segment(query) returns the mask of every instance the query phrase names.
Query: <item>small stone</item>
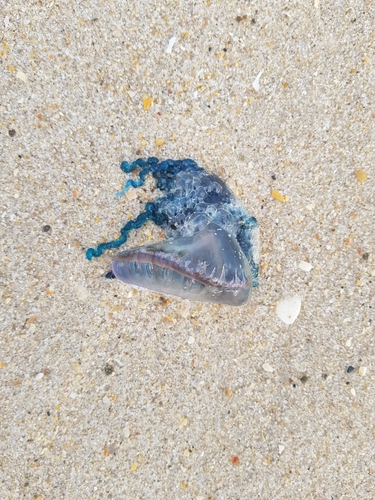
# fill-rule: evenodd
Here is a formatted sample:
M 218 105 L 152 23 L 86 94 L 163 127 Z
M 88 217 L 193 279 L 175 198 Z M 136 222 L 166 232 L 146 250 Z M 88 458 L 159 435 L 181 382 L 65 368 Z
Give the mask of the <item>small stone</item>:
M 192 336 L 189 336 L 188 339 L 188 341 L 187 341 L 189 345 L 190 345 L 194 344 L 195 340 L 196 339 Z
M 37 381 L 42 379 L 44 377 L 44 373 L 42 372 L 41 372 L 36 375 L 35 376 L 35 380 L 37 380 Z
M 162 139 L 156 139 L 155 144 L 157 144 L 155 145 L 159 147 L 163 146 L 164 142 L 164 140 Z
M 363 366 L 360 366 L 359 371 L 358 369 L 358 374 L 363 377 L 366 375 L 367 371 L 367 367 Z
M 110 405 L 111 401 L 110 400 L 107 396 L 105 396 L 102 401 L 104 401 L 102 402 L 106 405 Z
M 71 364 L 73 371 L 77 374 L 81 374 L 83 371 L 81 365 L 77 362 L 72 362 Z
M 294 323 L 300 312 L 301 306 L 301 297 L 297 296 L 292 296 L 294 297 L 286 298 L 278 302 L 276 310 L 277 315 L 281 321 L 282 321 L 286 324 L 290 324 Z
M 51 230 L 51 226 L 49 225 L 45 225 L 44 227 L 43 225 L 42 231 L 45 232 L 49 232 Z
M 114 366 L 110 363 L 106 363 L 103 369 L 104 372 L 107 376 L 112 374 L 114 371 Z
M 353 366 L 349 366 L 346 371 L 348 372 L 346 373 L 352 373 L 354 371 L 354 367 Z
M 352 338 L 350 338 L 346 341 L 345 346 L 347 347 L 351 347 L 352 343 Z
M 187 318 L 189 316 L 190 308 L 190 303 L 187 301 L 183 301 L 182 305 L 178 307 L 177 311 L 183 318 Z
M 351 394 L 355 397 L 356 396 L 356 392 L 354 388 L 351 389 Z
M 363 253 L 362 257 L 363 259 L 363 260 L 367 261 L 369 258 L 369 253 Z
M 311 264 L 305 261 L 301 261 L 298 265 L 298 268 L 306 272 L 310 272 L 313 267 Z
M 143 100 L 143 106 L 144 110 L 148 110 L 154 100 L 153 98 L 149 97 L 146 96 Z
M 130 434 L 130 430 L 128 426 L 126 426 L 123 430 L 123 434 L 125 438 L 129 438 Z
M 284 202 L 284 203 L 288 201 L 288 197 L 287 196 L 283 196 L 278 190 L 272 190 L 271 193 L 271 197 L 279 201 Z
M 137 199 L 138 197 L 138 193 L 135 189 L 131 189 L 127 191 L 125 195 L 126 197 L 129 201 L 133 201 Z
M 8 132 L 8 133 L 10 137 L 14 137 L 16 135 L 16 131 L 14 129 L 10 129 Z
M 278 452 L 280 456 L 283 452 L 285 448 L 285 446 L 281 445 L 278 446 Z
M 266 372 L 270 372 L 270 373 L 274 372 L 274 368 L 269 364 L 268 363 L 264 363 L 262 366 L 262 367 Z
M 187 418 L 185 417 L 183 418 L 179 421 L 178 427 L 180 428 L 180 429 L 187 426 Z
M 136 462 L 134 463 L 133 464 L 130 469 L 132 471 L 136 471 L 138 467 L 138 463 Z
M 367 179 L 367 174 L 364 170 L 360 169 L 356 171 L 356 177 L 359 182 L 365 182 Z

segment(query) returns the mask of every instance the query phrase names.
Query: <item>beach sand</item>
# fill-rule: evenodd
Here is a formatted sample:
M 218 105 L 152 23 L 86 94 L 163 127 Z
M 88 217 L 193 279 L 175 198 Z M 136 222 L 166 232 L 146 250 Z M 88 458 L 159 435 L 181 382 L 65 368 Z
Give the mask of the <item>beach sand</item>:
M 375 276 L 374 62 L 375 18 L 370 2 L 255 2 L 215 1 L 153 3 L 145 1 L 13 1 L 1 2 L 0 132 L 1 190 L 0 498 L 5 499 L 124 499 L 128 500 L 373 499 L 375 488 L 375 348 L 374 344 Z M 152 156 L 177 159 L 190 158 L 222 178 L 259 222 L 262 242 L 260 282 L 249 302 L 239 308 L 169 298 L 104 279 L 116 250 L 88 262 L 84 250 L 117 236 L 122 225 L 139 214 L 146 201 L 158 197 L 153 180 L 117 200 L 114 195 L 127 178 L 119 168 L 121 161 Z M 126 247 L 161 240 L 166 235 L 150 222 L 130 236 Z M 280 319 L 280 307 L 294 297 L 295 321 L 289 325 Z

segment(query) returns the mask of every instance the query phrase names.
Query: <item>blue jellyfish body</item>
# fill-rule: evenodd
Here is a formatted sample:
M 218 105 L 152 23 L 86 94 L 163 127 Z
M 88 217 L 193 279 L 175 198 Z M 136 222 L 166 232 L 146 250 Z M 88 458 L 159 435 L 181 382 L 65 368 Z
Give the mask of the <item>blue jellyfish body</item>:
M 139 180 L 127 180 L 123 189 L 115 195 L 121 197 L 130 187 L 137 188 L 143 184 L 147 175 L 151 173 L 157 182 L 157 186 L 166 195 L 146 204 L 145 210 L 134 220 L 129 221 L 121 230 L 121 236 L 116 240 L 100 244 L 96 250 L 92 248 L 87 250 L 86 255 L 89 260 L 100 255 L 107 249 L 117 248 L 124 244 L 130 231 L 141 226 L 148 220 L 167 230 L 168 240 L 158 243 L 130 249 L 116 256 L 112 266 L 113 275 L 122 281 L 158 292 L 196 300 L 233 305 L 242 305 L 249 297 L 253 286 L 257 286 L 259 252 L 258 223 L 238 202 L 232 192 L 218 176 L 209 173 L 190 159 L 160 161 L 153 157 L 146 160 L 138 159 L 132 163 L 122 162 L 121 169 L 127 174 L 139 168 Z

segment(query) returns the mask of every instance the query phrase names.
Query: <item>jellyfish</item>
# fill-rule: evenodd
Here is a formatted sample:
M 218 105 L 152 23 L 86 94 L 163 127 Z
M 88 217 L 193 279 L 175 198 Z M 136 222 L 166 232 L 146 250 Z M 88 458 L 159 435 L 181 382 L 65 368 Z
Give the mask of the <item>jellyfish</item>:
M 134 219 L 127 222 L 121 230 L 119 239 L 99 244 L 96 249 L 90 248 L 85 252 L 88 260 L 101 255 L 105 250 L 117 248 L 125 244 L 129 233 L 149 221 L 166 230 L 168 240 L 127 249 L 114 257 L 111 272 L 106 276 L 118 279 L 135 287 L 143 288 L 166 295 L 177 296 L 185 299 L 238 306 L 243 304 L 249 299 L 253 287 L 258 286 L 259 254 L 259 227 L 256 219 L 247 212 L 224 182 L 216 175 L 208 172 L 191 159 L 159 161 L 155 156 L 146 160 L 138 159 L 130 163 L 124 161 L 121 165 L 122 172 L 128 174 L 139 168 L 138 179 L 128 179 L 122 190 L 116 193 L 116 197 L 122 196 L 128 189 L 142 186 L 147 175 L 152 175 L 156 181 L 156 186 L 165 194 L 155 201 L 146 203 L 145 210 Z

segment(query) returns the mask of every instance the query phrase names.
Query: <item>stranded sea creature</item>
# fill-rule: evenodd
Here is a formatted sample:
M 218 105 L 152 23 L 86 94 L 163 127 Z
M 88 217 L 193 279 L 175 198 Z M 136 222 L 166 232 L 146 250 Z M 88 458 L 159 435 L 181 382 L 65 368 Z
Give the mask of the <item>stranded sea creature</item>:
M 160 161 L 156 158 L 152 157 L 146 160 L 138 159 L 131 163 L 123 162 L 120 168 L 127 174 L 139 168 L 139 180 L 127 180 L 124 187 L 116 196 L 122 196 L 130 187 L 137 188 L 143 184 L 147 175 L 151 173 L 157 182 L 157 187 L 166 194 L 153 202 L 147 203 L 143 212 L 134 220 L 129 221 L 121 230 L 121 236 L 116 240 L 101 244 L 95 249 L 89 248 L 86 253 L 87 258 L 99 257 L 105 249 L 117 248 L 124 244 L 130 231 L 140 227 L 148 220 L 167 230 L 168 239 L 161 242 L 129 249 L 117 255 L 113 261 L 112 270 L 115 277 L 126 283 L 158 292 L 195 300 L 239 306 L 249 298 L 252 288 L 258 285 L 257 278 L 258 274 L 259 246 L 258 238 L 259 230 L 257 220 L 248 213 L 236 199 L 233 193 L 219 177 L 206 171 L 191 159 Z

